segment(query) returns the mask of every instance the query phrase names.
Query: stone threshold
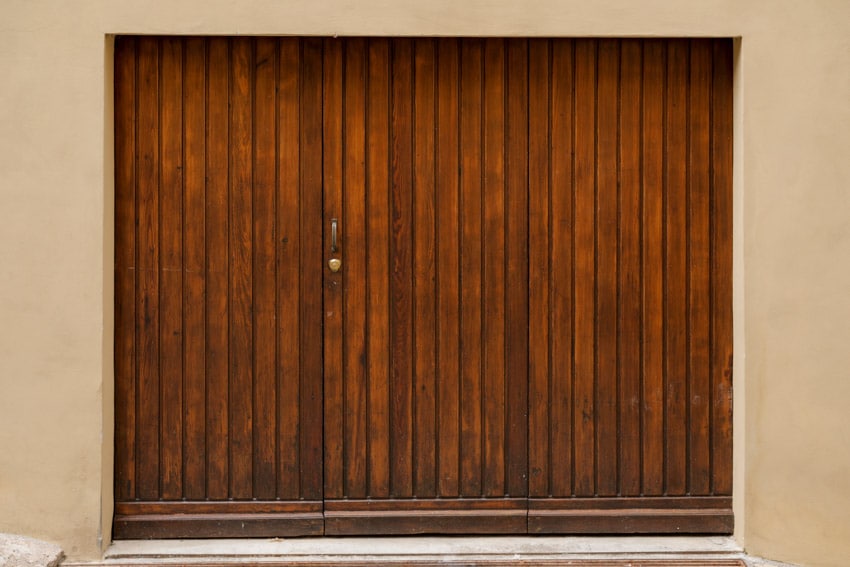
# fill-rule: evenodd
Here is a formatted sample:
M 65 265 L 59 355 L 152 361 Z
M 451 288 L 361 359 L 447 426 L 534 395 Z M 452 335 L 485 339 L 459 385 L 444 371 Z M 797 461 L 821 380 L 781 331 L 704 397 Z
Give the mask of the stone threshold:
M 103 560 L 96 562 L 63 562 L 68 567 L 175 565 L 222 566 L 241 564 L 262 565 L 266 567 L 343 565 L 349 567 L 364 565 L 538 565 L 543 566 L 590 565 L 599 567 L 612 566 L 739 566 L 764 564 L 750 562 L 739 545 L 731 537 L 653 536 L 578 537 L 548 536 L 468 537 L 370 537 L 266 539 L 162 540 L 126 540 L 114 542 L 106 551 Z

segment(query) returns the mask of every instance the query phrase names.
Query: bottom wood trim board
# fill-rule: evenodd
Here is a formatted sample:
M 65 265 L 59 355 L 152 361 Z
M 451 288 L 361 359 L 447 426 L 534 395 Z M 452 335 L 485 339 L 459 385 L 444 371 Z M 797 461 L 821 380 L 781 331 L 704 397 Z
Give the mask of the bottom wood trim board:
M 528 534 L 574 534 L 579 535 L 602 534 L 731 534 L 735 526 L 730 497 L 688 497 L 666 498 L 654 498 L 529 499 Z
M 321 502 L 127 502 L 117 503 L 113 526 L 113 538 L 119 539 L 229 538 L 288 537 L 324 535 L 324 520 Z
M 462 534 L 474 535 L 527 534 L 527 501 L 523 499 L 418 499 L 414 500 L 331 500 L 325 502 L 325 534 L 338 536 L 349 535 L 379 535 Z

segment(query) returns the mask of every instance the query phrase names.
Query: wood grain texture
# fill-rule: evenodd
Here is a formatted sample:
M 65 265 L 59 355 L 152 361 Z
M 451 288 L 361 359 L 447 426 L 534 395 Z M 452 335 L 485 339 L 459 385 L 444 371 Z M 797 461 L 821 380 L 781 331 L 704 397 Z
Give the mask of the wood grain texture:
M 322 117 L 323 121 L 322 140 L 323 231 L 324 237 L 322 252 L 326 259 L 333 257 L 341 258 L 345 264 L 344 271 L 335 273 L 327 269 L 323 269 L 323 320 L 324 352 L 323 356 L 324 446 L 324 498 L 341 498 L 345 496 L 343 483 L 345 474 L 344 447 L 344 415 L 345 411 L 343 367 L 343 354 L 345 346 L 343 307 L 343 278 L 348 271 L 347 258 L 343 255 L 347 219 L 342 216 L 344 203 L 343 198 L 343 46 L 341 41 L 325 39 L 323 47 Z M 333 254 L 330 227 L 334 219 L 338 221 L 341 251 Z
M 305 501 L 282 503 L 278 501 L 226 502 L 191 501 L 179 502 L 133 503 L 116 504 L 114 524 L 114 537 L 126 539 L 206 538 L 273 537 L 286 536 L 290 537 L 322 535 L 324 527 L 324 520 L 322 512 L 322 503 Z
M 136 63 L 137 40 L 129 38 L 119 38 L 115 46 L 115 168 L 116 172 L 115 187 L 115 255 L 114 281 L 115 289 L 115 398 L 121 411 L 115 411 L 115 500 L 136 498 L 136 416 L 137 376 L 136 293 L 137 289 L 136 204 Z
M 321 153 L 298 151 L 301 146 L 321 147 L 321 97 L 302 96 L 301 88 L 321 88 L 321 48 L 318 52 L 319 82 L 315 81 L 315 60 L 301 67 L 303 40 L 200 38 L 119 38 L 116 54 L 116 387 L 117 443 L 116 502 L 219 502 L 231 499 L 321 499 L 322 438 L 321 277 L 320 259 L 303 266 L 305 259 L 318 257 L 312 238 L 303 239 L 307 252 L 301 248 L 301 226 L 321 231 Z M 210 534 L 215 520 L 184 523 L 184 536 Z M 164 527 L 177 517 L 158 519 Z
M 438 390 L 437 399 L 439 428 L 437 432 L 438 494 L 442 497 L 454 497 L 459 495 L 460 400 L 459 396 L 460 374 L 460 252 L 458 246 L 460 232 L 459 217 L 459 90 L 459 47 L 457 39 L 438 41 L 436 55 L 437 59 L 436 162 L 437 189 L 436 202 L 437 241 L 436 260 L 438 306 L 437 325 Z
M 330 533 L 727 533 L 731 530 L 732 292 L 732 54 L 729 40 L 270 38 L 119 38 L 115 54 L 115 209 L 116 534 L 120 537 L 291 535 Z M 338 220 L 341 272 L 330 273 L 330 221 Z
M 183 251 L 184 257 L 183 308 L 184 347 L 183 351 L 184 391 L 184 429 L 183 450 L 184 497 L 197 500 L 207 497 L 204 483 L 206 463 L 206 397 L 207 393 L 205 356 L 206 326 L 205 296 L 206 290 L 206 257 L 205 178 L 206 174 L 205 103 L 207 73 L 205 41 L 197 38 L 185 43 L 183 94 L 183 135 L 184 185 L 183 204 L 184 218 Z
M 365 80 L 366 64 L 365 40 L 355 40 L 345 47 L 343 139 L 343 218 L 345 222 L 344 241 L 343 245 L 345 258 L 343 310 L 343 333 L 345 338 L 343 356 L 344 406 L 344 460 L 345 464 L 344 493 L 348 498 L 363 498 L 367 495 L 366 408 L 366 297 L 367 293 L 366 264 L 366 177 L 365 156 L 366 84 Z
M 481 345 L 482 329 L 482 177 L 481 173 L 482 151 L 482 102 L 483 46 L 480 40 L 466 40 L 461 44 L 460 67 L 460 199 L 459 208 L 461 220 L 460 239 L 460 290 L 461 294 L 460 339 L 461 380 L 460 389 L 460 495 L 465 496 L 479 496 L 482 489 L 482 405 L 481 386 L 482 360 Z
M 367 261 L 368 295 L 367 299 L 368 389 L 367 415 L 368 427 L 368 495 L 387 499 L 390 495 L 390 387 L 390 306 L 386 299 L 389 295 L 389 283 L 390 257 L 388 244 L 390 236 L 390 173 L 388 163 L 390 117 L 389 113 L 390 79 L 389 56 L 390 40 L 370 40 L 368 49 L 367 124 L 367 221 Z
M 322 350 L 323 332 L 322 285 L 325 262 L 323 240 L 324 224 L 321 186 L 323 178 L 322 123 L 323 47 L 320 39 L 303 39 L 302 44 L 300 105 L 301 105 L 299 154 L 300 160 L 300 248 L 300 321 L 299 325 L 300 343 L 298 352 L 300 357 L 299 411 L 301 417 L 297 424 L 300 444 L 300 463 L 299 478 L 301 499 L 318 500 L 323 497 L 323 477 L 320 472 L 324 463 L 323 440 L 323 377 Z
M 727 40 L 543 40 L 530 42 L 528 61 L 529 92 L 528 145 L 529 371 L 529 494 L 533 497 L 589 497 L 730 495 L 731 352 L 730 237 L 730 50 Z M 728 530 L 728 517 L 711 529 Z
M 136 406 L 137 448 L 136 458 L 137 498 L 155 499 L 160 497 L 160 424 L 159 335 L 160 331 L 159 282 L 160 278 L 159 207 L 160 154 L 159 149 L 159 62 L 160 42 L 146 38 L 139 40 L 137 78 L 137 168 L 137 262 L 139 274 L 137 297 L 138 368 Z
M 343 321 L 325 319 L 325 428 L 327 469 L 325 498 L 328 504 L 366 496 L 374 500 L 465 496 L 502 498 L 526 493 L 527 445 L 527 306 L 526 125 L 527 86 L 524 41 L 348 40 L 337 41 L 343 54 L 342 91 L 325 81 L 325 122 L 342 113 L 342 171 L 337 164 L 337 141 L 325 142 L 325 208 L 340 206 L 329 179 L 342 178 Z M 334 360 L 340 347 L 345 361 L 340 369 Z M 464 101 L 472 128 L 461 121 Z M 423 530 L 411 516 L 410 530 Z M 463 53 L 475 53 L 471 68 Z M 518 47 L 509 61 L 509 44 Z M 511 86 L 517 98 L 508 100 Z M 360 364 L 369 370 L 359 375 Z
M 207 46 L 207 59 L 208 65 L 205 160 L 207 168 L 205 210 L 206 225 L 205 242 L 206 264 L 206 318 L 207 324 L 205 341 L 207 394 L 206 399 L 206 444 L 207 454 L 205 488 L 208 499 L 224 499 L 228 498 L 229 472 L 228 445 L 228 389 L 227 376 L 229 353 L 227 336 L 228 322 L 228 258 L 227 251 L 228 235 L 227 212 L 228 188 L 228 81 L 229 47 L 226 39 L 212 39 Z
M 326 535 L 412 534 L 501 534 L 524 533 L 526 529 L 526 499 L 405 499 L 401 500 L 363 500 L 329 501 L 325 503 Z
M 710 211 L 711 239 L 711 303 L 712 307 L 711 326 L 712 349 L 711 358 L 711 422 L 712 492 L 718 494 L 732 494 L 732 396 L 733 388 L 732 365 L 733 350 L 732 287 L 732 210 L 732 170 L 733 166 L 732 117 L 732 46 L 730 42 L 717 42 L 713 45 L 712 70 L 711 193 Z
M 182 237 L 184 231 L 182 205 L 183 193 L 182 126 L 182 76 L 183 44 L 170 38 L 161 45 L 160 144 L 161 167 L 160 176 L 159 241 L 161 282 L 160 287 L 160 401 L 161 421 L 160 438 L 161 456 L 160 465 L 161 493 L 164 498 L 179 498 L 183 488 L 182 476 L 183 470 L 182 454 L 183 338 L 182 287 L 183 274 Z
M 391 82 L 390 87 L 390 237 L 389 241 L 390 265 L 390 304 L 391 340 L 390 357 L 390 480 L 391 494 L 396 497 L 413 497 L 414 390 L 413 345 L 413 252 L 412 248 L 413 200 L 413 42 L 397 39 L 391 42 L 390 63 Z

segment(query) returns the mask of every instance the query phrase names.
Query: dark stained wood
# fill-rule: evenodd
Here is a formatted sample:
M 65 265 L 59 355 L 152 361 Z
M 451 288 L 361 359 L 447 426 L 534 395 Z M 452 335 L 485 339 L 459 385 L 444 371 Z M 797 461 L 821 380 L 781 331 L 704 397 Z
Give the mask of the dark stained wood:
M 323 478 L 321 473 L 323 466 L 323 390 L 322 339 L 323 335 L 322 280 L 326 261 L 322 236 L 324 231 L 321 187 L 323 166 L 322 145 L 322 79 L 323 73 L 322 44 L 320 39 L 302 39 L 300 102 L 301 106 L 299 155 L 300 159 L 300 260 L 300 342 L 299 349 L 301 373 L 300 377 L 298 434 L 300 438 L 300 498 L 308 500 L 320 500 L 323 496 Z
M 322 154 L 323 158 L 323 212 L 324 242 L 322 250 L 324 264 L 331 258 L 341 258 L 343 262 L 342 271 L 334 273 L 325 267 L 323 271 L 324 277 L 323 326 L 324 332 L 323 379 L 324 419 L 324 498 L 341 498 L 345 496 L 344 489 L 345 464 L 344 457 L 344 415 L 345 411 L 343 354 L 345 346 L 343 307 L 343 278 L 348 269 L 345 248 L 347 220 L 343 215 L 343 74 L 343 45 L 341 41 L 326 39 L 324 43 L 322 98 L 323 104 Z M 333 219 L 337 219 L 340 251 L 333 253 L 331 249 L 331 224 Z
M 548 268 L 549 276 L 546 287 L 549 293 L 548 333 L 549 347 L 547 355 L 550 359 L 551 371 L 548 396 L 550 417 L 546 426 L 551 455 L 550 494 L 568 497 L 572 492 L 573 474 L 573 311 L 574 307 L 573 278 L 574 261 L 573 252 L 573 143 L 574 97 L 573 41 L 559 40 L 551 46 L 551 90 L 547 97 L 549 102 L 549 120 L 551 124 L 549 151 L 551 160 L 550 165 L 549 211 L 547 220 L 550 224 Z
M 617 281 L 620 269 L 617 251 L 619 222 L 618 213 L 618 123 L 619 42 L 615 40 L 601 40 L 598 45 L 597 77 L 596 164 L 597 193 L 596 198 L 596 266 L 596 406 L 595 418 L 596 446 L 596 494 L 603 496 L 615 495 L 618 491 L 618 456 L 617 452 L 618 432 L 618 376 L 620 367 L 617 349 L 619 340 L 618 329 Z M 577 136 L 584 137 L 590 133 L 577 132 Z
M 136 317 L 137 264 L 136 259 L 136 113 L 136 38 L 116 38 L 115 51 L 115 181 L 115 252 L 115 376 L 115 398 L 118 404 L 115 419 L 115 497 L 118 501 L 136 498 L 136 396 L 137 392 Z
M 484 496 L 499 496 L 505 493 L 505 425 L 506 391 L 505 360 L 506 348 L 505 317 L 506 297 L 505 250 L 506 246 L 505 219 L 506 191 L 505 170 L 505 58 L 504 41 L 500 39 L 487 39 L 484 46 L 483 123 L 483 231 L 482 316 L 483 336 L 481 397 L 482 401 L 482 432 L 483 442 L 482 463 L 483 467 L 482 490 Z
M 366 279 L 366 241 L 365 138 L 366 54 L 364 40 L 352 40 L 344 49 L 344 60 L 343 173 L 343 217 L 345 221 L 344 244 L 343 298 L 344 336 L 343 354 L 344 406 L 344 496 L 351 498 L 363 498 L 367 496 L 366 405 L 366 325 L 365 314 L 367 290 Z
M 618 398 L 619 494 L 632 496 L 641 495 L 641 357 L 641 242 L 641 94 L 642 48 L 641 41 L 623 41 L 621 46 L 620 63 L 619 171 L 620 194 L 618 207 L 619 229 L 618 257 L 620 269 L 618 273 L 618 347 L 617 358 L 619 363 Z
M 206 410 L 206 497 L 210 499 L 226 499 L 229 494 L 228 362 L 229 358 L 228 339 L 228 217 L 227 213 L 228 193 L 228 141 L 229 137 L 228 118 L 228 87 L 229 47 L 226 39 L 211 39 L 207 46 L 208 79 L 207 84 L 206 167 L 206 193 L 205 208 L 206 230 L 206 373 L 207 387 Z
M 528 462 L 529 468 L 528 495 L 541 497 L 550 495 L 551 460 L 550 425 L 550 352 L 549 231 L 550 180 L 549 171 L 549 125 L 550 83 L 549 42 L 544 40 L 529 40 L 528 159 L 528 263 L 529 267 L 528 394 Z M 572 476 L 571 466 L 559 469 L 559 477 Z
M 334 535 L 389 534 L 393 535 L 408 534 L 506 534 L 526 532 L 526 499 L 419 499 L 405 500 L 371 500 L 335 502 L 329 501 L 325 503 L 326 534 Z
M 733 387 L 732 372 L 733 340 L 732 321 L 732 213 L 733 209 L 732 194 L 733 143 L 732 138 L 732 42 L 727 41 L 713 43 L 712 95 L 711 176 L 711 276 L 712 304 L 711 333 L 712 340 L 711 367 L 711 408 L 712 492 L 716 494 L 732 494 L 732 393 Z
M 588 533 L 658 531 L 729 532 L 732 511 L 703 513 L 693 495 L 728 497 L 731 492 L 731 300 L 730 253 L 731 163 L 730 43 L 724 40 L 557 40 L 529 42 L 529 228 L 529 495 L 551 501 L 545 515 L 530 508 L 529 531 Z M 586 501 L 589 510 L 604 506 L 599 496 L 637 498 L 642 495 L 675 496 L 684 508 L 695 508 L 685 524 L 663 514 L 622 513 L 624 519 L 572 517 L 569 508 Z M 672 506 L 670 498 L 657 501 L 659 510 Z
M 228 282 L 229 316 L 228 325 L 229 359 L 228 394 L 230 478 L 229 497 L 239 499 L 250 498 L 252 493 L 253 465 L 253 391 L 254 387 L 253 284 L 253 224 L 252 166 L 253 152 L 251 114 L 253 55 L 250 42 L 245 38 L 231 39 L 230 56 L 229 104 L 230 108 L 229 141 L 228 257 L 229 263 Z
M 132 515 L 195 514 L 204 513 L 229 514 L 247 514 L 253 512 L 268 514 L 283 513 L 306 513 L 322 511 L 322 503 L 317 501 L 305 501 L 285 502 L 276 500 L 228 501 L 193 501 L 184 500 L 180 501 L 134 502 L 116 503 L 116 514 L 131 516 Z
M 302 457 L 299 436 L 300 394 L 303 375 L 300 360 L 302 347 L 301 304 L 308 296 L 308 290 L 301 287 L 302 272 L 301 241 L 301 218 L 302 214 L 300 157 L 301 123 L 300 91 L 301 87 L 301 45 L 297 39 L 285 39 L 280 42 L 278 53 L 277 139 L 277 205 L 276 209 L 277 279 L 277 383 L 279 390 L 277 410 L 277 496 L 284 499 L 297 498 L 300 492 L 300 482 Z
M 254 379 L 253 400 L 253 497 L 264 499 L 275 498 L 277 491 L 277 459 L 276 454 L 277 432 L 277 395 L 276 372 L 277 365 L 276 334 L 276 259 L 277 241 L 275 228 L 276 194 L 276 122 L 277 42 L 270 39 L 260 39 L 254 43 L 253 136 L 253 294 Z
M 693 497 L 665 498 L 598 498 L 529 500 L 528 534 L 570 533 L 581 534 L 639 534 L 644 533 L 667 534 L 729 534 L 734 528 L 730 497 L 697 498 Z
M 317 50 L 319 80 L 314 59 L 301 70 L 302 40 L 120 38 L 116 53 L 116 278 L 116 407 L 117 423 L 116 498 L 119 507 L 136 501 L 141 507 L 156 502 L 220 502 L 227 499 L 298 501 L 311 500 L 319 508 L 312 517 L 226 518 L 189 518 L 202 508 L 162 512 L 158 518 L 116 515 L 115 532 L 118 537 L 190 537 L 321 533 L 322 459 L 321 262 L 302 267 L 303 260 L 320 254 L 300 249 L 300 226 L 321 232 L 321 152 L 299 152 L 299 146 L 321 146 L 321 96 L 302 96 L 300 88 L 321 90 L 321 49 Z M 287 255 L 277 245 L 280 226 L 298 247 Z M 278 322 L 292 322 L 293 334 L 281 337 L 287 348 L 279 349 Z M 287 54 L 286 69 L 290 81 L 281 81 L 279 51 Z M 283 296 L 291 302 L 282 302 L 278 273 L 290 274 Z M 294 122 L 294 145 L 279 129 Z M 281 195 L 295 202 L 278 206 Z M 305 248 L 316 246 L 307 238 Z
M 115 204 L 116 537 L 261 537 L 334 534 L 509 533 L 731 533 L 732 197 L 732 50 L 729 40 L 121 38 L 115 51 Z M 339 220 L 339 252 L 330 251 L 330 221 Z M 338 274 L 326 268 L 331 256 L 344 261 Z
M 137 71 L 137 217 L 138 228 L 136 237 L 138 275 L 137 306 L 137 393 L 136 406 L 137 448 L 136 461 L 137 489 L 136 498 L 157 499 L 160 495 L 160 437 L 159 322 L 160 318 L 159 299 L 159 180 L 160 158 L 158 139 L 159 117 L 159 61 L 160 43 L 152 39 L 139 39 Z
M 526 494 L 527 447 L 526 420 L 527 359 L 526 176 L 527 119 L 522 111 L 527 99 L 526 52 L 520 48 L 509 62 L 506 41 L 397 40 L 341 40 L 345 60 L 342 99 L 344 156 L 342 162 L 344 229 L 340 231 L 344 256 L 344 321 L 325 322 L 326 345 L 337 336 L 341 325 L 345 358 L 341 406 L 338 397 L 336 367 L 326 361 L 326 411 L 343 413 L 325 422 L 336 429 L 342 420 L 342 455 L 335 436 L 328 435 L 326 450 L 329 470 L 343 470 L 342 487 L 326 491 L 326 504 L 352 520 L 329 520 L 328 533 L 457 532 L 470 522 L 434 522 L 412 505 L 401 522 L 357 516 L 358 460 L 368 453 L 369 501 L 441 498 L 462 505 L 459 495 L 490 496 L 497 509 L 507 496 Z M 459 140 L 467 134 L 458 105 L 465 89 L 475 143 L 465 157 Z M 475 52 L 478 61 L 465 78 L 461 73 L 463 50 Z M 337 96 L 325 94 L 326 117 L 338 111 Z M 359 58 L 368 53 L 367 83 L 361 86 Z M 361 422 L 368 421 L 366 451 L 358 450 Z M 364 328 L 368 362 L 361 362 L 358 332 Z M 358 364 L 368 365 L 367 384 L 350 372 Z M 468 319 L 477 322 L 462 335 L 461 301 Z M 359 144 L 366 124 L 365 172 Z M 518 514 L 511 513 L 511 531 L 526 531 L 517 523 Z M 466 364 L 462 351 L 476 353 L 474 366 Z M 515 122 L 508 121 L 510 107 L 518 110 Z M 463 424 L 462 404 L 466 404 L 466 418 L 472 427 Z M 466 223 L 466 243 L 461 237 L 461 223 Z M 468 256 L 468 244 L 474 244 L 476 255 Z M 464 254 L 475 261 L 460 265 Z M 517 100 L 507 98 L 512 85 Z M 360 97 L 365 86 L 365 111 Z M 516 374 L 508 374 L 509 359 Z M 365 200 L 361 179 L 365 173 Z
M 183 231 L 184 276 L 183 283 L 183 316 L 184 344 L 183 361 L 184 383 L 183 496 L 198 501 L 206 497 L 205 483 L 206 455 L 206 378 L 205 352 L 206 330 L 205 295 L 206 289 L 205 226 L 205 125 L 206 73 L 205 40 L 193 39 L 186 42 L 184 50 L 183 113 L 183 216 L 184 220 Z
M 436 199 L 435 172 L 435 125 L 436 56 L 434 40 L 424 39 L 414 41 L 414 88 L 413 111 L 414 136 L 413 191 L 413 324 L 414 424 L 413 457 L 413 490 L 418 498 L 436 497 L 436 446 L 437 424 L 436 401 L 436 353 L 435 203 Z
M 459 223 L 459 90 L 459 48 L 457 39 L 448 39 L 437 42 L 436 163 L 436 207 L 437 241 L 436 261 L 438 306 L 437 321 L 437 401 L 439 426 L 437 431 L 438 493 L 441 497 L 459 496 L 460 399 L 459 395 L 460 375 L 460 310 Z
M 529 276 L 528 257 L 528 42 L 524 40 L 512 40 L 507 42 L 506 61 L 506 172 L 505 232 L 506 246 L 505 288 L 506 300 L 505 329 L 506 383 L 505 415 L 506 423 L 506 494 L 513 497 L 528 495 L 528 281 Z
M 580 496 L 593 496 L 595 492 L 596 355 L 596 292 L 595 287 L 596 267 L 596 135 L 595 131 L 597 43 L 589 40 L 576 40 L 575 45 L 575 109 L 573 138 L 575 142 L 574 185 L 574 289 L 573 293 L 574 323 L 574 384 L 572 388 L 574 456 L 576 456 L 572 494 Z M 558 467 L 554 459 L 549 466 Z M 567 494 L 557 493 L 561 497 Z
M 290 502 L 268 501 L 234 502 L 182 501 L 180 502 L 130 503 L 116 504 L 114 527 L 117 537 L 129 539 L 157 539 L 185 537 L 203 538 L 264 537 L 297 537 L 321 533 L 324 521 L 321 502 Z
M 412 94 L 413 80 L 413 47 L 411 41 L 393 40 L 391 44 L 390 61 L 391 84 L 390 89 L 390 169 L 390 297 L 391 344 L 390 357 L 390 480 L 391 494 L 395 497 L 413 497 L 413 444 L 414 426 L 413 405 L 414 399 L 412 334 L 413 324 L 412 299 L 413 271 L 412 245 L 413 137 Z
M 161 449 L 160 472 L 160 494 L 165 499 L 179 498 L 183 491 L 182 433 L 183 373 L 182 252 L 183 218 L 182 107 L 182 73 L 183 43 L 169 38 L 161 44 L 160 141 L 160 202 L 159 206 L 160 292 L 159 306 L 160 310 L 160 445 Z
M 691 45 L 688 132 L 688 168 L 689 172 L 688 193 L 688 330 L 689 334 L 688 363 L 688 495 L 710 495 L 710 356 L 710 328 L 711 306 L 710 275 L 710 221 L 709 217 L 710 183 L 710 140 L 711 44 L 695 40 Z
M 684 495 L 687 488 L 687 376 L 688 333 L 687 324 L 687 187 L 688 177 L 687 162 L 688 138 L 687 125 L 689 44 L 685 41 L 672 41 L 668 46 L 666 95 L 665 158 L 665 299 L 663 315 L 665 330 L 665 495 Z
M 459 140 L 460 162 L 460 289 L 461 299 L 460 322 L 460 360 L 461 366 L 460 403 L 460 496 L 472 497 L 481 495 L 482 483 L 482 405 L 481 386 L 482 360 L 481 344 L 482 330 L 482 210 L 482 177 L 481 172 L 482 150 L 482 102 L 483 46 L 481 40 L 464 40 L 460 47 L 460 131 Z
M 663 242 L 664 218 L 664 148 L 663 144 L 666 67 L 666 45 L 663 41 L 655 40 L 643 43 L 642 86 L 642 127 L 641 192 L 642 248 L 641 252 L 642 274 L 642 365 L 641 418 L 642 490 L 644 495 L 660 495 L 664 493 L 664 415 L 665 411 L 664 358 L 664 246 Z
M 368 50 L 367 123 L 367 177 L 366 186 L 367 198 L 367 263 L 368 295 L 367 299 L 368 397 L 367 405 L 368 435 L 367 446 L 368 494 L 373 497 L 390 497 L 390 323 L 389 286 L 390 260 L 389 256 L 390 214 L 389 192 L 390 174 L 388 163 L 390 118 L 389 107 L 390 80 L 389 69 L 389 39 L 369 40 Z

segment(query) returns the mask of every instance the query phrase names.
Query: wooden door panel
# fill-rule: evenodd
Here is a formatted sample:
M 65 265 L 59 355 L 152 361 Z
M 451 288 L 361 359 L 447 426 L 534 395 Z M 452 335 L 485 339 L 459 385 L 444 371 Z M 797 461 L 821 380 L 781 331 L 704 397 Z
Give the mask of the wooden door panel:
M 334 257 L 326 238 L 326 256 L 342 259 L 342 271 L 325 275 L 325 359 L 326 465 L 325 486 L 327 533 L 525 532 L 526 408 L 525 267 L 525 122 L 521 107 L 516 118 L 507 116 L 509 88 L 525 101 L 524 41 L 516 54 L 507 49 L 513 43 L 501 40 L 351 40 L 325 41 L 325 221 L 338 220 L 341 251 Z M 382 518 L 391 502 L 397 523 Z M 507 165 L 511 174 L 518 185 L 509 186 Z
M 116 46 L 116 432 L 116 537 L 212 537 L 314 534 L 322 533 L 321 289 L 321 207 L 321 49 L 300 40 L 118 38 Z
M 120 37 L 115 49 L 115 208 L 116 537 L 208 537 L 383 533 L 728 533 L 731 529 L 731 168 L 732 56 L 729 40 L 156 38 Z M 331 257 L 343 261 L 339 273 L 327 269 Z M 332 221 L 337 223 L 337 252 L 332 252 Z
M 730 206 L 731 52 L 728 40 L 619 41 L 615 40 L 555 40 L 530 43 L 529 194 L 530 325 L 529 394 L 530 533 L 706 532 L 727 533 L 732 529 L 730 478 L 731 376 Z

